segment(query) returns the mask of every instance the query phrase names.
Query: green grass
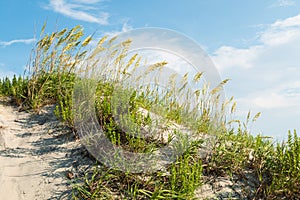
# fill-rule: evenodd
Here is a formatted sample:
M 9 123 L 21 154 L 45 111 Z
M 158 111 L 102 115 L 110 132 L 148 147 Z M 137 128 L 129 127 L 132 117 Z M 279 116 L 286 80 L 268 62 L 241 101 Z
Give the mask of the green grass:
M 254 136 L 248 131 L 249 123 L 254 123 L 259 116 L 259 112 L 251 118 L 249 113 L 244 123 L 231 117 L 235 111 L 236 104 L 232 98 L 224 102 L 220 102 L 220 91 L 228 80 L 224 80 L 215 88 L 211 89 L 206 85 L 193 92 L 186 87 L 189 79 L 198 82 L 203 74 L 199 73 L 190 79 L 187 74 L 182 78 L 180 87 L 175 87 L 174 80 L 170 76 L 169 83 L 169 91 L 160 91 L 147 85 L 139 88 L 134 88 L 127 82 L 143 60 L 137 55 L 128 58 L 128 48 L 131 41 L 125 41 L 118 45 L 112 45 L 114 39 L 102 38 L 92 50 L 88 51 L 86 47 L 92 40 L 92 36 L 84 37 L 83 30 L 79 25 L 69 30 L 65 29 L 49 34 L 44 33 L 45 26 L 42 30 L 41 37 L 34 49 L 29 66 L 23 77 L 6 78 L 0 81 L 0 96 L 10 96 L 17 105 L 26 109 L 32 109 L 37 112 L 46 104 L 56 104 L 55 115 L 76 132 L 74 125 L 74 113 L 72 97 L 75 83 L 95 80 L 90 72 L 97 69 L 101 61 L 102 67 L 97 73 L 97 78 L 95 84 L 95 108 L 99 123 L 112 143 L 128 151 L 142 153 L 154 151 L 169 144 L 177 131 L 173 131 L 167 142 L 152 137 L 142 137 L 139 131 L 143 127 L 154 128 L 158 120 L 148 115 L 141 114 L 141 108 L 161 117 L 167 129 L 170 124 L 179 124 L 189 128 L 195 134 L 213 134 L 215 141 L 211 153 L 203 160 L 198 153 L 204 140 L 200 138 L 192 142 L 184 152 L 176 157 L 175 162 L 168 164 L 165 170 L 145 173 L 131 173 L 105 167 L 100 163 L 73 184 L 73 199 L 193 199 L 195 189 L 202 185 L 204 175 L 216 176 L 241 175 L 246 171 L 251 169 L 260 182 L 254 198 L 262 197 L 266 199 L 297 198 L 300 194 L 300 139 L 297 135 L 296 131 L 288 133 L 288 141 L 276 144 L 271 138 L 260 135 Z M 125 119 L 124 124 L 129 127 L 129 131 L 125 131 L 119 124 L 114 116 L 121 109 L 124 102 L 129 104 L 123 111 Z M 144 76 L 152 72 L 161 70 L 167 63 L 163 62 L 149 66 Z M 197 109 L 189 109 L 189 100 L 192 96 L 196 101 Z M 187 100 L 183 103 L 179 103 L 178 96 L 182 96 Z M 181 146 L 187 142 L 182 138 L 176 145 Z M 232 128 L 231 123 L 237 123 L 237 128 Z M 103 60 L 113 63 L 113 68 Z M 138 82 L 141 77 L 137 77 L 133 80 Z

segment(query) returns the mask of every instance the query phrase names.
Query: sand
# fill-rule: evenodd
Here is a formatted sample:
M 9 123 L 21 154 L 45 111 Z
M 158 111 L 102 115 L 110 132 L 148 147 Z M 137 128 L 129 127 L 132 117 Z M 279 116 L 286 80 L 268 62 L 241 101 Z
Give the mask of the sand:
M 66 174 L 74 172 L 74 166 L 78 165 L 79 154 L 74 156 L 74 152 L 82 148 L 79 142 L 75 140 L 73 135 L 68 129 L 64 128 L 56 119 L 53 113 L 54 106 L 48 106 L 41 110 L 39 115 L 27 112 L 18 112 L 17 108 L 8 104 L 3 99 L 0 103 L 0 200 L 7 200 L 62 199 L 71 199 L 71 181 L 67 178 Z

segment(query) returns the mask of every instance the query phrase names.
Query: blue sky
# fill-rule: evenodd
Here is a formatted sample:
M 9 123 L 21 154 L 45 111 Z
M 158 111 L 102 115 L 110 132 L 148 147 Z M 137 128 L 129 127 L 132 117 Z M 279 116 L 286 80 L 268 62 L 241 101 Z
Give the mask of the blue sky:
M 79 24 L 83 26 L 87 34 L 95 33 L 99 37 L 107 33 L 116 33 L 136 28 L 149 27 L 159 27 L 173 29 L 186 35 L 198 42 L 210 56 L 220 72 L 222 79 L 230 78 L 231 82 L 225 88 L 227 97 L 234 96 L 238 102 L 238 116 L 245 116 L 249 109 L 254 112 L 262 111 L 262 116 L 253 127 L 253 133 L 261 132 L 265 135 L 270 135 L 280 139 L 286 135 L 288 129 L 297 129 L 300 133 L 300 57 L 298 53 L 300 49 L 300 0 L 253 0 L 249 1 L 231 0 L 123 0 L 43 0 L 39 1 L 27 0 L 9 0 L 0 2 L 0 77 L 10 76 L 14 73 L 21 74 L 29 59 L 30 51 L 36 41 L 35 34 L 39 32 L 44 22 L 47 21 L 47 31 L 51 32 L 66 27 L 72 27 Z

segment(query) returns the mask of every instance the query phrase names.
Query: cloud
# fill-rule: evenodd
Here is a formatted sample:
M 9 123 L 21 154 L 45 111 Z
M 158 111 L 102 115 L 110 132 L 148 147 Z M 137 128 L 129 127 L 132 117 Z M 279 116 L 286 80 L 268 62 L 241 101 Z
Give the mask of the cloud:
M 250 68 L 256 66 L 258 60 L 263 56 L 267 55 L 274 56 L 275 50 L 288 48 L 289 49 L 295 49 L 295 44 L 299 44 L 300 40 L 300 14 L 283 20 L 278 20 L 272 24 L 268 26 L 266 30 L 258 35 L 258 39 L 259 45 L 251 46 L 247 48 L 242 49 L 229 46 L 223 46 L 218 49 L 214 52 L 212 56 L 219 70 L 223 70 L 229 68 L 235 67 L 242 68 Z M 287 52 L 282 52 L 283 55 Z M 280 57 L 274 57 L 275 59 Z
M 280 58 L 284 54 L 289 53 L 290 55 L 291 51 L 299 48 L 294 46 L 299 44 L 300 40 L 300 14 L 283 20 L 278 20 L 272 24 L 267 27 L 262 33 L 259 33 L 257 39 L 258 45 L 251 46 L 243 49 L 230 46 L 223 46 L 218 49 L 214 52 L 212 56 L 219 70 L 223 71 L 229 68 L 251 68 L 257 66 L 257 60 L 261 60 L 263 56 L 273 57 L 273 59 Z M 283 50 L 289 50 L 289 52 L 277 52 Z M 278 55 L 275 55 L 276 50 Z
M 76 0 L 77 3 L 89 4 L 93 4 L 101 2 L 103 0 Z
M 129 25 L 127 21 L 123 23 L 121 30 L 120 30 L 105 32 L 104 35 L 106 35 L 110 37 L 113 37 L 122 33 L 133 30 L 133 27 L 130 25 Z
M 255 107 L 259 110 L 260 109 L 279 109 L 292 108 L 296 110 L 300 111 L 299 96 L 300 98 L 300 82 L 298 81 L 292 81 L 294 82 L 284 83 L 279 85 L 274 87 L 275 88 L 270 88 L 252 93 L 240 99 L 240 101 L 247 105 L 251 105 Z
M 272 132 L 273 136 L 279 136 L 285 133 L 288 129 L 299 128 L 299 121 L 295 120 L 300 118 L 300 83 L 299 79 L 300 69 L 300 58 L 298 54 L 300 51 L 300 15 L 278 20 L 271 24 L 267 25 L 263 31 L 257 34 L 255 45 L 250 45 L 246 48 L 239 48 L 232 46 L 223 46 L 217 49 L 211 56 L 218 69 L 223 77 L 233 79 L 225 88 L 227 97 L 235 96 L 238 104 L 238 111 L 237 115 L 244 118 L 248 111 L 259 112 L 263 113 L 262 122 L 259 122 L 260 130 L 265 133 Z
M 229 46 L 222 46 L 214 52 L 213 60 L 214 60 L 219 70 L 223 70 L 228 68 L 235 67 L 249 68 L 253 66 L 252 62 L 258 55 L 261 50 L 262 46 L 254 46 L 250 47 L 247 49 L 241 49 Z
M 45 8 L 61 14 L 65 16 L 69 17 L 73 19 L 84 21 L 92 23 L 96 23 L 102 25 L 107 25 L 109 24 L 108 19 L 110 14 L 106 12 L 102 12 L 97 8 L 97 4 L 102 1 L 96 0 L 86 0 L 88 1 L 80 0 L 69 1 L 67 0 L 50 0 L 49 5 L 43 8 Z
M 17 43 L 30 44 L 34 43 L 36 40 L 35 38 L 30 38 L 32 39 L 17 39 L 9 41 L 0 41 L 0 46 L 3 46 L 4 47 L 12 45 Z
M 284 7 L 295 6 L 296 4 L 297 3 L 293 0 L 278 0 L 278 1 L 271 5 L 271 7 Z
M 274 23 L 270 25 L 268 29 L 262 35 L 261 33 L 260 39 L 263 44 L 270 45 L 276 45 L 285 44 L 296 39 L 299 39 L 300 35 L 300 14 L 283 20 L 278 20 Z
M 297 16 L 290 17 L 286 19 L 282 20 L 278 20 L 274 23 L 270 26 L 274 28 L 285 27 L 296 27 L 298 26 L 299 28 L 300 24 L 300 15 L 295 15 Z

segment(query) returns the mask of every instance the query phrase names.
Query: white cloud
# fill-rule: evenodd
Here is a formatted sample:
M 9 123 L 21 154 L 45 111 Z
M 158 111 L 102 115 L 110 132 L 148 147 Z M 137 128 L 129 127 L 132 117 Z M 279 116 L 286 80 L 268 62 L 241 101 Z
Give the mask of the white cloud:
M 262 47 L 260 46 L 254 46 L 250 47 L 247 49 L 239 49 L 234 47 L 228 46 L 222 46 L 214 52 L 213 60 L 215 61 L 216 65 L 219 70 L 223 70 L 228 68 L 235 67 L 249 68 L 253 66 L 252 61 L 257 57 L 260 52 Z
M 258 39 L 259 45 L 251 46 L 245 49 L 241 49 L 229 46 L 223 46 L 216 50 L 213 54 L 213 58 L 217 66 L 221 71 L 225 69 L 233 67 L 244 68 L 249 68 L 257 66 L 257 60 L 261 59 L 261 56 L 268 54 L 272 57 L 275 49 L 282 49 L 292 47 L 294 48 L 295 44 L 299 44 L 300 40 L 300 14 L 283 20 L 278 20 L 272 24 L 268 26 L 266 30 L 258 35 Z M 279 57 L 274 57 L 276 59 Z M 283 54 L 286 52 L 282 52 Z
M 76 0 L 77 3 L 89 4 L 93 4 L 101 2 L 103 0 Z
M 262 112 L 262 114 L 258 121 L 254 124 L 254 128 L 252 133 L 262 133 L 266 135 L 275 137 L 275 139 L 281 140 L 286 139 L 286 134 L 288 130 L 298 129 L 300 131 L 299 119 L 300 107 L 299 99 L 300 99 L 300 81 L 294 81 L 280 86 L 251 93 L 247 95 L 237 99 L 238 104 L 237 109 L 236 117 L 240 119 L 244 119 L 247 115 L 248 111 L 251 111 L 252 115 L 258 112 Z
M 17 39 L 9 41 L 0 41 L 0 46 L 7 47 L 5 46 L 9 46 L 13 44 L 20 43 L 27 44 L 31 44 L 35 42 L 37 40 L 34 38 L 30 38 L 32 39 Z
M 271 5 L 271 7 L 284 7 L 295 6 L 296 4 L 297 3 L 293 0 L 278 0 L 278 1 Z
M 300 14 L 283 20 L 278 20 L 274 23 L 270 25 L 268 29 L 262 35 L 261 33 L 260 39 L 263 44 L 271 45 L 276 45 L 285 44 L 296 39 L 300 39 Z
M 282 20 L 278 20 L 270 26 L 273 27 L 291 27 L 300 26 L 300 15 L 298 15 Z
M 300 128 L 299 124 L 300 112 L 300 83 L 299 79 L 300 71 L 300 59 L 299 55 L 300 49 L 300 14 L 289 18 L 278 20 L 266 27 L 263 32 L 258 33 L 256 44 L 245 48 L 238 48 L 231 46 L 222 46 L 213 53 L 212 58 L 221 73 L 221 75 L 233 79 L 225 88 L 227 96 L 235 96 L 238 104 L 238 116 L 244 118 L 248 111 L 259 112 L 263 112 L 262 122 L 258 123 L 258 129 L 264 133 L 270 133 L 278 138 L 282 138 L 282 134 L 285 134 L 288 129 Z
M 111 31 L 102 33 L 99 35 L 95 37 L 96 38 L 92 40 L 89 44 L 91 48 L 97 47 L 96 46 L 99 40 L 103 38 L 105 36 L 109 36 L 107 37 L 111 38 L 125 32 L 132 30 L 133 28 L 132 26 L 127 23 L 129 22 L 124 22 L 121 29 L 119 30 Z
M 132 26 L 127 23 L 129 22 L 124 22 L 122 26 L 121 30 L 112 31 L 108 32 L 105 32 L 104 35 L 106 35 L 110 37 L 113 37 L 122 33 L 129 31 L 130 31 L 134 28 Z
M 107 25 L 109 24 L 108 20 L 109 16 L 109 13 L 105 12 L 98 11 L 97 4 L 102 1 L 96 0 L 89 0 L 85 1 L 81 0 L 70 1 L 60 0 L 50 0 L 50 1 L 49 5 L 44 8 L 48 9 L 53 10 L 53 11 L 64 15 L 73 19 L 84 21 L 88 22 L 95 23 L 102 25 Z
M 276 93 L 266 93 L 262 95 L 254 98 L 254 102 L 258 107 L 270 109 L 273 108 L 285 107 L 287 102 L 285 98 L 281 95 Z
M 252 105 L 258 108 L 259 109 L 282 109 L 287 108 L 300 109 L 299 98 L 300 94 L 299 89 L 300 91 L 300 85 L 297 87 L 283 86 L 285 87 L 281 91 L 280 87 L 277 87 L 251 94 L 245 98 L 248 99 L 248 104 Z

